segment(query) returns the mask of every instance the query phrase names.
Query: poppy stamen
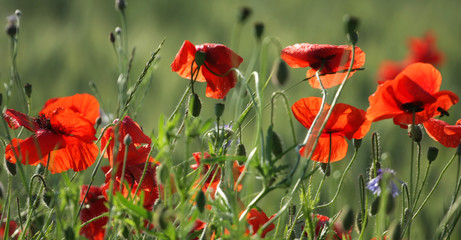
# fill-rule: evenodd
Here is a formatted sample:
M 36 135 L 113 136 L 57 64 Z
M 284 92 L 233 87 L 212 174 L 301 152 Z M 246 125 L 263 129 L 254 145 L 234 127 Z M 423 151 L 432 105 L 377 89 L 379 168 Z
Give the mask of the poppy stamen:
M 415 112 L 420 112 L 424 110 L 424 107 L 422 107 L 422 103 L 416 102 L 412 102 L 410 103 L 406 103 L 401 105 L 401 106 L 405 111 L 406 112 L 410 113 Z
M 444 116 L 448 116 L 446 117 L 450 116 L 448 112 L 448 111 L 445 110 L 440 107 L 438 107 L 437 110 L 438 111 L 441 113 L 440 118 Z

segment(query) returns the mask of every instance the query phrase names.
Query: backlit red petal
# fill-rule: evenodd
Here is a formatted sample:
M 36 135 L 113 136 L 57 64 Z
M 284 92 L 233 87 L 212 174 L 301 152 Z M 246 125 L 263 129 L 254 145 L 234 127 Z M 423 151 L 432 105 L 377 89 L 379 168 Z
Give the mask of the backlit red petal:
M 329 159 L 331 163 L 341 160 L 346 156 L 347 152 L 348 144 L 345 138 L 341 136 L 332 134 L 331 137 L 331 153 L 330 150 L 330 136 L 326 134 L 322 134 L 319 138 L 318 143 L 311 157 L 312 160 L 317 162 L 328 163 Z M 304 152 L 301 152 L 301 156 L 307 157 L 308 153 L 305 149 Z
M 17 111 L 13 109 L 8 109 L 4 112 L 3 117 L 8 124 L 10 128 L 15 129 L 22 126 L 31 131 L 35 131 L 39 128 L 38 127 L 33 118 L 32 118 L 27 115 Z
M 99 151 L 98 147 L 92 141 L 88 142 L 81 141 L 80 139 L 73 137 L 63 137 L 66 143 L 66 147 L 50 152 L 51 158 L 50 156 L 49 170 L 53 173 L 59 173 L 71 169 L 76 172 L 81 171 L 86 169 L 94 163 Z
M 321 106 L 322 99 L 317 97 L 310 97 L 306 98 L 303 98 L 294 103 L 291 108 L 294 115 L 297 120 L 305 127 L 309 129 L 311 126 L 316 116 L 320 110 Z M 326 112 L 329 110 L 329 105 L 325 103 L 324 112 Z
M 461 139 L 461 125 L 451 126 L 445 122 L 439 119 L 431 118 L 424 123 L 424 126 L 428 135 L 436 141 L 447 147 L 451 147 L 453 148 L 457 147 L 460 143 Z M 450 128 L 449 129 L 447 134 L 446 128 Z M 454 129 L 457 131 L 450 131 Z
M 79 113 L 85 118 L 94 126 L 96 119 L 100 116 L 99 109 L 99 104 L 95 97 L 89 94 L 83 93 L 85 94 L 76 94 L 72 96 L 57 98 L 50 99 L 46 102 L 44 106 L 40 112 L 40 114 L 45 114 L 47 117 L 58 108 L 67 108 L 77 113 Z
M 60 108 L 53 112 L 49 115 L 50 119 L 51 128 L 56 132 L 63 135 L 76 137 L 83 141 L 87 142 L 97 140 L 95 136 L 96 131 L 93 124 L 79 113 L 73 111 L 67 108 Z
M 106 201 L 100 187 L 96 186 L 91 186 L 82 209 L 80 213 L 80 219 L 82 223 L 84 223 L 96 217 L 109 211 L 105 205 Z M 105 232 L 105 227 L 108 221 L 108 217 L 102 217 L 87 224 L 80 229 L 80 235 L 92 240 L 103 240 Z M 83 185 L 81 189 L 80 196 L 80 203 L 82 202 L 85 195 L 89 186 Z
M 196 50 L 196 46 L 189 41 L 187 40 L 184 42 L 171 65 L 172 69 L 173 72 L 177 72 L 181 77 L 189 79 L 191 78 L 191 72 L 192 62 L 194 61 L 195 57 Z M 205 79 L 200 71 L 196 81 L 203 82 L 205 81 Z M 195 70 L 197 66 L 194 62 L 194 68 Z

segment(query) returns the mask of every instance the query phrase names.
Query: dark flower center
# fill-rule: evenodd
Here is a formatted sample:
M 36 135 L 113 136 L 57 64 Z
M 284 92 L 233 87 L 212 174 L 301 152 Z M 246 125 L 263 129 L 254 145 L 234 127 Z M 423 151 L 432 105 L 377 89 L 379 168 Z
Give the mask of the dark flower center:
M 441 113 L 440 117 L 447 116 L 449 116 L 449 113 L 445 110 L 440 107 L 438 107 L 437 110 L 438 111 Z
M 52 130 L 52 127 L 49 119 L 44 116 L 46 115 L 42 114 L 41 115 L 36 118 L 35 117 L 35 122 L 38 124 L 39 128 L 43 129 Z
M 412 102 L 410 103 L 406 103 L 401 106 L 407 113 L 420 112 L 424 110 L 423 103 L 419 102 Z

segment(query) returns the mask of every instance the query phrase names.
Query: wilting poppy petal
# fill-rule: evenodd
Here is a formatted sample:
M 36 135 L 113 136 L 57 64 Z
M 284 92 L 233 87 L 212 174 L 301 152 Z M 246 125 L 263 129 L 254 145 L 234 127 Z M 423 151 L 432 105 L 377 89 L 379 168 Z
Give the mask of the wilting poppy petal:
M 424 126 L 429 136 L 436 141 L 447 147 L 456 148 L 461 142 L 461 125 L 451 125 L 439 119 L 432 118 L 424 122 Z
M 394 123 L 400 125 L 413 123 L 413 113 L 415 116 L 414 124 L 420 124 L 435 116 L 440 115 L 439 109 L 446 111 L 459 100 L 455 93 L 448 91 L 439 91 L 441 80 L 441 75 L 432 65 L 423 63 L 415 63 L 404 69 L 394 80 L 385 82 L 379 86 L 374 94 L 369 97 L 370 106 L 367 111 L 367 119 L 371 121 L 377 121 L 389 118 L 394 118 Z
M 196 80 L 200 82 L 207 81 L 206 96 L 212 98 L 221 99 L 225 97 L 230 89 L 231 89 L 235 86 L 237 79 L 237 75 L 232 71 L 228 71 L 232 68 L 235 68 L 239 66 L 243 60 L 240 56 L 227 47 L 221 44 L 210 44 L 208 43 L 195 46 L 190 42 L 186 40 L 183 44 L 175 59 L 171 65 L 172 71 L 177 72 L 182 78 L 191 78 L 191 67 L 194 71 L 198 65 L 191 66 L 195 58 L 195 54 L 198 50 L 205 54 L 205 60 L 199 71 Z
M 315 76 L 316 72 L 321 69 L 319 73 L 321 76 L 322 83 L 325 88 L 329 88 L 341 84 L 344 80 L 347 71 L 351 64 L 352 52 L 352 46 L 345 45 L 335 46 L 337 45 L 319 44 L 314 44 L 302 43 L 287 47 L 282 50 L 281 57 L 288 65 L 294 68 L 300 68 L 311 67 L 311 69 L 307 71 L 306 76 L 309 80 L 310 85 L 315 88 L 321 88 Z M 362 67 L 365 61 L 365 53 L 359 48 L 355 46 L 355 58 L 351 69 L 356 69 Z M 354 70 L 350 72 L 349 77 L 350 77 L 356 72 Z
M 80 204 L 84 199 L 84 204 L 82 209 L 80 213 L 80 219 L 82 223 L 84 223 L 109 211 L 105 204 L 106 202 L 101 188 L 97 186 L 91 186 L 85 199 L 84 198 L 86 193 L 88 189 L 88 185 L 83 185 L 81 189 L 80 196 Z M 108 217 L 102 217 L 87 224 L 80 229 L 80 235 L 81 235 L 91 240 L 103 240 L 105 233 L 105 228 L 108 221 Z
M 35 131 L 39 128 L 33 118 L 32 118 L 27 115 L 20 112 L 18 112 L 12 109 L 7 109 L 3 115 L 4 118 L 8 124 L 10 128 L 15 129 L 22 126 L 31 131 Z
M 72 96 L 57 98 L 50 99 L 47 101 L 39 114 L 45 114 L 47 117 L 58 108 L 67 108 L 75 112 L 80 114 L 94 125 L 96 120 L 100 116 L 99 109 L 99 104 L 95 97 L 89 94 L 83 93 L 85 94 L 76 94 Z

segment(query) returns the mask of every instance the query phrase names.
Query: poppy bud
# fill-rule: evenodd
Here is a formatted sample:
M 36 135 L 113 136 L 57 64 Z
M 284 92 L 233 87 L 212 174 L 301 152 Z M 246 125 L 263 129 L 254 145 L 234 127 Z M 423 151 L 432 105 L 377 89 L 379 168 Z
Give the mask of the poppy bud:
M 25 92 L 28 98 L 32 97 L 31 96 L 32 90 L 32 85 L 28 83 L 26 83 L 24 87 Z
M 35 171 L 35 174 L 38 174 L 43 176 L 45 172 L 46 168 L 41 164 L 38 164 Z
M 204 63 L 206 59 L 206 53 L 202 51 L 197 51 L 195 54 L 195 61 L 197 65 L 198 66 L 202 66 Z
M 369 212 L 371 216 L 373 216 L 377 214 L 379 210 L 380 200 L 381 197 L 379 196 L 377 196 L 372 203 L 371 207 Z
M 356 33 L 359 22 L 359 19 L 356 17 L 348 15 L 345 15 L 344 17 L 345 31 L 348 34 Z
M 131 134 L 126 134 L 123 141 L 125 146 L 129 146 L 133 141 L 131 136 L 129 135 Z
M 96 120 L 95 125 L 96 123 L 96 128 L 97 128 L 101 125 L 102 121 L 102 118 L 100 117 L 99 116 Z
M 109 37 L 109 39 L 111 43 L 115 43 L 116 40 L 115 36 L 113 32 L 110 32 Z
M 252 10 L 248 7 L 242 7 L 240 10 L 239 17 L 238 19 L 239 23 L 243 24 L 250 16 L 252 12 Z
M 199 116 L 201 111 L 201 107 L 202 107 L 200 99 L 198 95 L 194 93 L 195 94 L 191 94 L 189 98 L 189 112 L 193 115 L 191 116 L 197 117 Z
M 283 151 L 282 143 L 279 136 L 276 132 L 272 132 L 272 153 L 276 156 L 282 155 Z
M 18 18 L 17 15 L 11 15 L 7 17 L 7 24 L 5 28 L 7 34 L 12 37 L 16 37 L 15 36 L 19 30 L 18 22 Z
M 115 1 L 116 7 L 117 9 L 121 11 L 123 11 L 126 7 L 127 5 L 125 1 L 123 0 L 117 0 Z
M 438 153 L 438 148 L 434 147 L 429 147 L 428 150 L 427 154 L 427 158 L 429 162 L 430 163 L 434 161 L 437 157 Z
M 405 224 L 409 222 L 407 221 L 411 221 L 412 215 L 411 210 L 409 208 L 405 208 L 404 211 L 403 221 L 401 221 Z
M 272 82 L 277 86 L 281 86 L 285 84 L 289 77 L 289 69 L 287 63 L 281 59 L 279 59 L 279 61 L 277 65 L 277 69 L 275 77 L 272 78 Z
M 169 178 L 169 171 L 168 167 L 164 164 L 162 164 L 158 167 L 156 176 L 157 178 L 157 182 L 164 185 L 166 184 Z
M 353 138 L 352 140 L 353 146 L 356 148 L 354 149 L 359 149 L 361 145 L 362 141 L 362 139 L 357 139 Z
M 12 163 L 5 159 L 4 162 L 5 160 L 5 165 L 8 172 L 10 174 L 13 176 L 15 176 L 17 172 L 16 171 L 16 164 L 14 163 Z
M 255 35 L 258 41 L 259 40 L 260 40 L 263 34 L 264 30 L 264 23 L 258 22 L 260 23 L 255 23 Z
M 418 125 L 410 125 L 408 129 L 408 133 L 411 139 L 413 139 L 413 141 L 420 143 L 422 139 L 422 131 L 420 126 Z
M 76 239 L 75 238 L 75 236 L 74 229 L 70 226 L 68 226 L 65 230 L 64 235 L 65 233 L 65 239 L 72 240 Z
M 331 168 L 329 163 L 321 163 L 321 169 L 325 176 L 328 176 L 326 177 L 330 176 L 331 172 Z
M 219 118 L 221 117 L 224 111 L 225 105 L 222 103 L 216 103 L 214 107 L 214 112 L 216 117 Z
M 343 229 L 347 231 L 351 229 L 353 227 L 354 223 L 354 215 L 353 210 L 349 207 L 347 206 L 343 208 L 339 221 L 342 223 Z
M 246 151 L 245 146 L 241 143 L 237 145 L 236 154 L 238 156 L 246 156 Z
M 390 240 L 400 240 L 401 238 L 402 231 L 402 227 L 400 223 L 398 222 L 395 223 L 391 225 L 388 236 L 390 236 Z
M 198 210 L 199 210 L 202 214 L 205 208 L 206 200 L 205 195 L 202 190 L 199 190 L 198 195 L 197 193 L 197 198 L 196 202 Z
M 52 208 L 54 204 L 54 191 L 53 193 L 52 189 L 47 187 L 44 192 L 42 196 L 43 203 L 49 208 Z

